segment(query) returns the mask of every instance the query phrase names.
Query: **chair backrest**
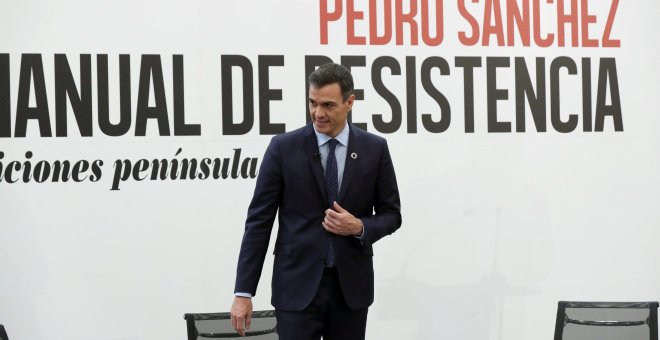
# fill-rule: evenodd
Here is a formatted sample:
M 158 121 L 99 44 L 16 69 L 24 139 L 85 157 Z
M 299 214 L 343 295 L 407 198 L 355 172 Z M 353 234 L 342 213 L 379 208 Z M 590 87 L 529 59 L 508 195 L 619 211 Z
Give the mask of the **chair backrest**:
M 588 340 L 592 339 L 609 340 L 658 340 L 658 319 L 657 314 L 658 302 L 588 302 L 560 301 L 558 305 L 554 340 Z
M 4 327 L 1 323 L 0 325 L 0 340 L 8 340 L 8 337 Z
M 239 336 L 233 328 L 231 324 L 231 318 L 229 313 L 187 313 L 183 316 L 186 321 L 188 340 L 200 340 L 212 338 L 235 338 Z M 275 311 L 270 310 L 266 311 L 253 311 L 250 331 L 246 331 L 246 337 L 257 340 L 278 339 L 276 332 L 276 326 Z

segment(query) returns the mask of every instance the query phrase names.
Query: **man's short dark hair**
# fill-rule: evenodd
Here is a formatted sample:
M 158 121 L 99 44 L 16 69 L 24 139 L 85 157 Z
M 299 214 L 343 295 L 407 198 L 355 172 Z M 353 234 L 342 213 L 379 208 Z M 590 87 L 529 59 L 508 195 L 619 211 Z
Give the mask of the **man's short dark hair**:
M 341 65 L 333 63 L 328 63 L 321 66 L 310 74 L 308 78 L 309 85 L 318 88 L 335 83 L 339 84 L 341 91 L 343 100 L 346 101 L 353 92 L 354 86 L 352 75 L 348 69 Z

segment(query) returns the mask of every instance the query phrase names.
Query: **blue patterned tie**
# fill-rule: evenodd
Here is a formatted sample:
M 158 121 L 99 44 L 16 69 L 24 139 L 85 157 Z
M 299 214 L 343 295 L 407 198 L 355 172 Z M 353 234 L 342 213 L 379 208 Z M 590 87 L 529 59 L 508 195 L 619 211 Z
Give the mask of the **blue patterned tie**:
M 331 139 L 328 141 L 329 149 L 326 165 L 325 174 L 327 191 L 328 203 L 329 206 L 332 210 L 333 202 L 337 200 L 339 187 L 338 180 L 338 171 L 335 150 L 338 143 L 337 139 Z M 335 267 L 335 253 L 333 245 L 332 238 L 330 238 L 327 254 L 326 263 L 326 267 Z

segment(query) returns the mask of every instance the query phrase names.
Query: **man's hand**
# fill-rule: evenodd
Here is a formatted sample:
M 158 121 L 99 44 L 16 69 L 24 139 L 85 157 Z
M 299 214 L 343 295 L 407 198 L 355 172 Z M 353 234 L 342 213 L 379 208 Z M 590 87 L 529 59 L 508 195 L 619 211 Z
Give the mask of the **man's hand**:
M 327 209 L 325 218 L 322 224 L 326 230 L 332 233 L 343 236 L 358 236 L 362 234 L 363 228 L 362 222 L 340 206 L 337 202 L 333 202 L 333 209 Z
M 236 296 L 232 305 L 230 313 L 233 328 L 237 331 L 240 336 L 245 336 L 245 330 L 249 330 L 251 322 L 253 307 L 251 299 L 246 297 Z

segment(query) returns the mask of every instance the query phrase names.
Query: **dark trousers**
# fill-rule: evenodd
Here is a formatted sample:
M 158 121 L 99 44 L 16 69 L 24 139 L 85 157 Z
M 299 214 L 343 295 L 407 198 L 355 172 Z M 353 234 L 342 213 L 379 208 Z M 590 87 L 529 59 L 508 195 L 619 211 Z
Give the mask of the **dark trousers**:
M 304 310 L 296 312 L 276 310 L 277 332 L 280 340 L 320 340 L 322 335 L 324 340 L 364 340 L 365 334 L 368 308 L 353 310 L 349 308 L 341 291 L 335 268 L 325 268 L 316 296 Z

